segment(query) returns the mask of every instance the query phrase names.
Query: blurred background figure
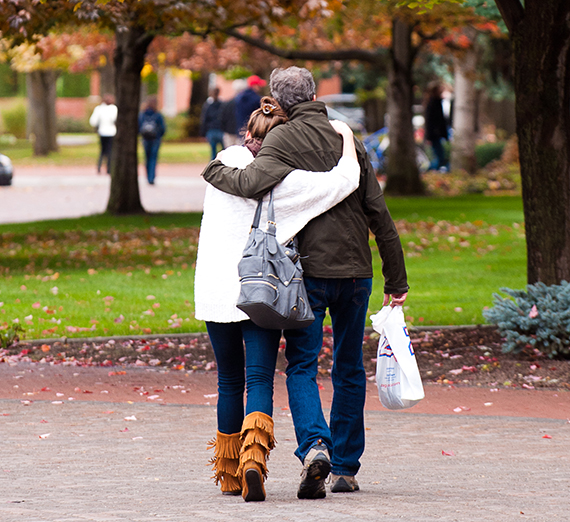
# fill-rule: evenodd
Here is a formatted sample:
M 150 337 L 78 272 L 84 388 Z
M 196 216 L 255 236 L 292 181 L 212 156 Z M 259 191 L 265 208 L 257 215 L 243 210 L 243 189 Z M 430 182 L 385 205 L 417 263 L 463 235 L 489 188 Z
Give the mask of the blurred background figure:
M 236 111 L 236 96 L 247 88 L 247 81 L 244 79 L 237 79 L 232 82 L 232 88 L 234 95 L 232 99 L 222 103 L 221 114 L 221 123 L 224 134 L 223 139 L 225 149 L 233 145 L 239 145 L 241 142 L 239 135 L 239 130 L 237 126 Z
M 448 125 L 443 111 L 442 100 L 443 86 L 438 82 L 431 82 L 428 87 L 425 114 L 425 141 L 430 142 L 434 157 L 430 165 L 429 169 L 445 172 L 449 171 L 449 166 L 443 144 L 443 140 L 449 140 Z
M 89 120 L 89 124 L 96 129 L 100 139 L 100 153 L 97 166 L 97 173 L 101 174 L 101 166 L 104 158 L 106 158 L 106 170 L 109 175 L 111 171 L 111 159 L 113 138 L 116 134 L 116 123 L 118 111 L 114 101 L 114 96 L 111 94 L 105 94 L 100 105 L 96 106 Z
M 216 87 L 210 91 L 210 96 L 202 107 L 200 129 L 200 136 L 206 137 L 211 147 L 211 160 L 215 159 L 218 152 L 218 145 L 224 150 L 222 123 L 221 117 L 223 104 L 219 99 L 219 95 L 220 89 Z
M 261 97 L 260 92 L 262 88 L 266 86 L 267 82 L 256 75 L 252 75 L 247 80 L 247 88 L 236 96 L 236 121 L 238 133 L 242 139 L 245 134 L 246 128 L 249 118 L 253 111 L 259 108 Z
M 154 185 L 156 174 L 156 167 L 161 140 L 166 131 L 166 128 L 163 116 L 157 109 L 158 105 L 156 96 L 150 96 L 147 100 L 145 110 L 139 114 L 139 132 L 142 136 L 146 162 L 147 177 L 149 185 Z

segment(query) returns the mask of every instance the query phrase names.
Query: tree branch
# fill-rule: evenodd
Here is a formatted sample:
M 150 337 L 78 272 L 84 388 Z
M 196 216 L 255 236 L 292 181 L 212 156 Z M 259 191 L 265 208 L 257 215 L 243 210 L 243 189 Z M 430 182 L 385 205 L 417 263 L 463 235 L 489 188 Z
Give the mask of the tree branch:
M 525 13 L 524 7 L 519 0 L 495 0 L 497 6 L 501 14 L 510 33 L 514 31 L 517 25 L 523 20 Z
M 234 29 L 228 29 L 224 31 L 226 34 L 258 48 L 280 57 L 292 60 L 303 60 L 326 61 L 337 60 L 342 61 L 355 60 L 378 65 L 384 63 L 384 55 L 380 52 L 375 52 L 358 49 L 352 49 L 325 51 L 314 50 L 304 51 L 287 49 L 283 49 L 268 43 L 263 40 L 246 35 Z

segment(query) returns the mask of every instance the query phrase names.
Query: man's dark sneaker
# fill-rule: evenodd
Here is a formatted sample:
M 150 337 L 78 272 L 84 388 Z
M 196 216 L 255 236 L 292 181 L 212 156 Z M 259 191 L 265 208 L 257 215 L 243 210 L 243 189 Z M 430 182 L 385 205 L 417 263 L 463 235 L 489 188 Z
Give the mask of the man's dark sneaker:
M 346 492 L 350 492 L 359 491 L 359 486 L 354 476 L 347 476 L 331 474 L 331 493 Z
M 319 440 L 318 444 L 312 447 L 304 460 L 304 467 L 302 473 L 302 479 L 297 494 L 298 499 L 317 499 L 326 497 L 325 481 L 331 470 L 331 465 L 328 451 L 326 446 Z

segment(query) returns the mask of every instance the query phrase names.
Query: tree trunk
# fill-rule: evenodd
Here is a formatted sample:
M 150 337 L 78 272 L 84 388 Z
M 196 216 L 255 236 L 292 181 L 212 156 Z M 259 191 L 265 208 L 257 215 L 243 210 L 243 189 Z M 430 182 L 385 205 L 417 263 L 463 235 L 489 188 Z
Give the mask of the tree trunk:
M 460 169 L 465 170 L 471 174 L 475 173 L 477 166 L 475 152 L 476 138 L 477 92 L 475 87 L 477 56 L 475 49 L 467 49 L 461 56 L 455 57 L 454 62 L 455 92 L 453 126 L 454 131 L 451 158 L 451 170 Z
M 54 152 L 58 150 L 57 139 L 57 123 L 55 106 L 56 104 L 56 81 L 58 76 L 58 72 L 54 70 L 37 70 L 27 74 L 27 87 L 29 103 L 29 122 L 30 136 L 33 142 L 33 152 L 35 156 L 47 156 L 50 152 Z
M 114 61 L 115 69 L 115 93 L 118 110 L 117 127 L 117 133 L 113 141 L 113 149 L 111 169 L 111 185 L 107 211 L 113 214 L 124 214 L 144 212 L 140 199 L 138 180 L 138 159 L 137 155 L 138 137 L 138 118 L 140 101 L 141 79 L 141 73 L 147 49 L 153 38 L 140 27 L 133 27 L 124 31 L 116 31 L 116 45 Z
M 527 248 L 527 277 L 530 284 L 540 281 L 548 285 L 558 284 L 563 280 L 570 281 L 570 33 L 570 3 L 566 0 L 526 0 L 524 16 L 511 28 L 515 65 L 516 115 L 521 167 L 523 203 L 526 228 Z
M 106 64 L 98 69 L 100 77 L 100 94 L 115 94 L 115 74 L 114 67 L 112 62 L 107 62 Z
M 376 97 L 371 97 L 364 100 L 363 106 L 365 117 L 365 128 L 368 133 L 372 133 L 384 127 L 385 123 L 384 121 L 385 117 L 387 103 L 385 99 L 381 99 Z
M 200 125 L 200 119 L 202 106 L 208 98 L 209 76 L 209 71 L 204 70 L 193 74 L 192 77 L 192 88 L 189 103 L 189 117 L 187 129 L 187 133 L 189 137 L 199 137 Z
M 413 112 L 413 87 L 412 68 L 415 52 L 412 46 L 411 38 L 412 28 L 404 22 L 396 18 L 393 22 L 393 40 L 391 54 L 391 65 L 388 76 L 389 80 L 389 99 L 388 104 L 390 145 L 389 149 L 386 190 L 391 193 L 403 195 L 420 195 L 424 193 L 424 188 L 419 175 L 419 171 L 416 161 L 414 131 L 412 122 Z

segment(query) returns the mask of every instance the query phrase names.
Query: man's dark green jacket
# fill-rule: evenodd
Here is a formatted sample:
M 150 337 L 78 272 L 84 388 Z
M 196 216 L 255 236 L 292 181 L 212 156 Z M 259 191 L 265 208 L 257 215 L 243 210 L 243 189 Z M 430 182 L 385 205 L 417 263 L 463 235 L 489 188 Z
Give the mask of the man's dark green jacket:
M 390 294 L 400 294 L 408 291 L 404 259 L 399 236 L 385 203 L 383 195 L 363 145 L 356 139 L 357 150 L 361 171 L 359 188 L 344 200 L 325 213 L 315 218 L 297 235 L 305 275 L 320 278 L 369 278 L 373 276 L 371 254 L 369 243 L 369 228 L 374 234 L 382 260 L 385 283 L 384 292 Z M 290 110 L 288 122 L 271 130 L 264 140 L 260 151 L 254 161 L 244 169 L 226 167 L 218 159 L 211 162 L 203 173 L 205 180 L 224 192 L 238 196 L 257 199 L 263 196 L 295 169 L 322 172 L 330 170 L 336 165 L 342 154 L 342 139 L 329 124 L 325 104 L 313 101 L 298 104 Z

